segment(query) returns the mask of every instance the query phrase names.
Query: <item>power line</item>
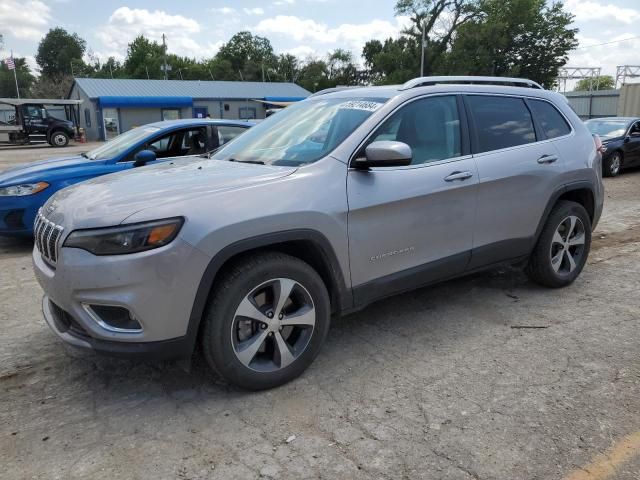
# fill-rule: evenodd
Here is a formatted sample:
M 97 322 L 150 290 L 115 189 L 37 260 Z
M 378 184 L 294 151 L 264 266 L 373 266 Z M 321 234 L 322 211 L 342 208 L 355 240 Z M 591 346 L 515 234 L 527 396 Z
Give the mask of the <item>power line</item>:
M 596 44 L 580 47 L 578 47 L 572 50 L 580 50 L 600 46 L 623 42 L 636 39 L 640 39 L 640 36 L 634 36 L 636 37 L 631 37 L 624 39 L 613 41 Z

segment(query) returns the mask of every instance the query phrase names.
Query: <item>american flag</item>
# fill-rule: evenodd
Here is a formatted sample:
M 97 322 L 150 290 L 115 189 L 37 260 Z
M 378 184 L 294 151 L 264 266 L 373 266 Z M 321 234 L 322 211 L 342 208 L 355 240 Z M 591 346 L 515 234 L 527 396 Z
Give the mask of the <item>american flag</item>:
M 9 70 L 15 70 L 15 63 L 13 58 L 11 57 L 7 57 L 5 60 L 5 64 Z

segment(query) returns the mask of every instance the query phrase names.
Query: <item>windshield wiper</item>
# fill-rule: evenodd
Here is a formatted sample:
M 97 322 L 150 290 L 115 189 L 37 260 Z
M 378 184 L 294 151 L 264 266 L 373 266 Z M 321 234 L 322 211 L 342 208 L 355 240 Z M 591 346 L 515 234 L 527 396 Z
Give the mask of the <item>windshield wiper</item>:
M 254 164 L 265 165 L 265 163 L 264 161 L 254 160 L 240 160 L 232 158 L 229 158 L 228 161 L 232 162 L 243 163 Z
M 89 159 L 88 155 L 84 152 L 80 154 L 82 157 Z

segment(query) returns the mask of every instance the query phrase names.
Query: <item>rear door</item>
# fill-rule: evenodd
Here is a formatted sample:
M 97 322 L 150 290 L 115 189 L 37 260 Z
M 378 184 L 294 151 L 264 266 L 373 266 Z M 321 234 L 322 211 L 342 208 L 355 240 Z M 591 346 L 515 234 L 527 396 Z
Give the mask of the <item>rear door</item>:
M 541 129 L 536 130 L 530 110 L 523 98 L 503 95 L 480 95 L 465 95 L 465 102 L 469 116 L 472 148 L 479 174 L 478 209 L 474 229 L 473 252 L 469 268 L 471 269 L 528 254 L 535 238 L 535 233 L 548 201 L 556 189 L 562 172 L 562 160 L 551 139 L 547 139 Z
M 361 304 L 382 296 L 457 274 L 463 271 L 470 256 L 475 215 L 478 177 L 474 161 L 469 154 L 462 104 L 454 94 L 416 99 L 402 106 L 375 131 L 355 156 L 362 155 L 366 145 L 378 140 L 403 141 L 413 149 L 412 165 L 405 167 L 379 167 L 364 171 L 349 168 L 347 182 L 349 210 L 348 223 L 351 273 L 356 303 Z

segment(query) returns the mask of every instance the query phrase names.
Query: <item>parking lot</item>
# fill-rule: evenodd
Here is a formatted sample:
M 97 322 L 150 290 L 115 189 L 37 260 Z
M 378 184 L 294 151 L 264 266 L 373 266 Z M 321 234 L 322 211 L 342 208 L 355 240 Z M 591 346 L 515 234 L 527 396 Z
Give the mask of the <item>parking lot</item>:
M 31 269 L 30 241 L 0 239 L 0 462 L 3 478 L 107 478 L 249 479 L 254 478 L 399 479 L 556 479 L 579 480 L 640 478 L 640 249 L 640 170 L 605 181 L 605 208 L 585 271 L 571 287 L 553 291 L 536 286 L 515 268 L 486 272 L 381 301 L 356 314 L 334 320 L 326 346 L 311 368 L 295 381 L 272 391 L 248 393 L 217 382 L 197 358 L 189 374 L 176 364 L 140 364 L 70 352 L 47 328 L 40 312 L 41 292 Z M 33 157 L 33 149 L 0 149 L 0 170 Z M 70 152 L 50 149 L 37 155 Z

